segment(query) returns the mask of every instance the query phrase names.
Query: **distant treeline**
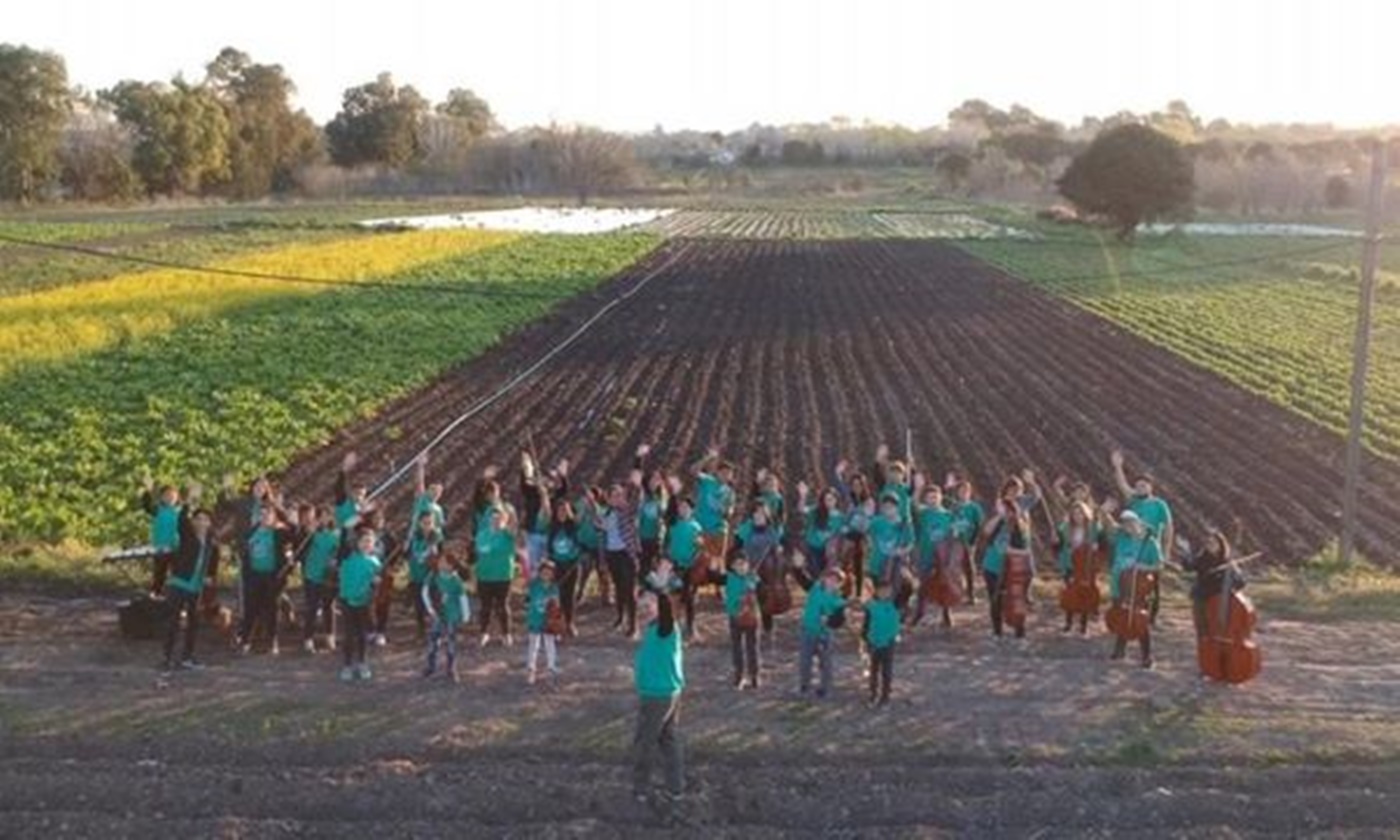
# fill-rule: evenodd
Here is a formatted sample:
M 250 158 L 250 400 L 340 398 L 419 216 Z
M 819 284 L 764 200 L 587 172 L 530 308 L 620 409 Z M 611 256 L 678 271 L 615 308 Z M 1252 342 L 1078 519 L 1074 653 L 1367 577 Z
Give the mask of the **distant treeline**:
M 1181 142 L 1194 164 L 1196 205 L 1222 212 L 1294 214 L 1355 206 L 1364 192 L 1366 140 L 1382 132 L 1343 131 L 1324 125 L 1241 125 L 1217 119 L 1206 124 L 1181 100 L 1152 113 L 1087 117 L 1075 126 L 1062 125 L 1015 104 L 1005 111 L 980 100 L 966 100 L 938 126 L 919 130 L 833 118 L 826 123 L 780 126 L 755 125 L 737 132 L 667 131 L 622 135 L 583 126 L 544 126 L 507 130 L 498 123 L 488 102 L 464 86 L 436 104 L 386 74 L 344 91 L 341 110 L 323 127 L 291 104 L 296 87 L 280 65 L 260 63 L 230 47 L 211 60 L 200 80 L 121 81 L 96 93 L 72 88 L 62 57 L 22 46 L 0 47 L 0 200 L 24 203 L 63 200 L 118 202 L 158 197 L 210 196 L 244 200 L 276 195 L 346 195 L 367 192 L 466 192 L 589 196 L 665 182 L 707 192 L 743 188 L 750 173 L 769 167 L 928 168 L 930 188 L 956 197 L 1049 202 L 1070 162 L 1103 130 L 1125 124 L 1145 124 Z

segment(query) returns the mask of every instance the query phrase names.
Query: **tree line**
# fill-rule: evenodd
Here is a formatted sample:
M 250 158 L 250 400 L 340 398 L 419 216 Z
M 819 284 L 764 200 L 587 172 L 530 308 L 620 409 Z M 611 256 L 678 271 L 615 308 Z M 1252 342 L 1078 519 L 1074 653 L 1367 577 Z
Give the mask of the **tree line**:
M 1356 206 L 1364 192 L 1366 134 L 1313 125 L 1254 126 L 1202 120 L 1184 101 L 1172 101 L 1159 111 L 1084 118 L 1077 126 L 1064 125 L 1017 104 L 1005 109 L 971 98 L 950 111 L 941 125 L 921 130 L 833 118 L 825 123 L 781 126 L 754 125 L 736 132 L 665 131 L 626 136 L 580 126 L 539 126 L 507 131 L 498 123 L 488 102 L 465 86 L 436 104 L 386 73 L 344 91 L 341 110 L 323 127 L 292 105 L 296 87 L 280 65 L 258 62 L 242 51 L 226 47 L 207 64 L 202 79 L 124 80 L 94 93 L 71 88 L 62 57 L 23 46 L 0 44 L 0 200 L 23 202 L 67 198 L 89 201 L 121 201 L 170 196 L 214 196 L 243 200 L 288 193 L 501 192 L 515 194 L 573 194 L 581 201 L 602 192 L 653 184 L 712 192 L 749 186 L 751 175 L 768 168 L 923 167 L 937 193 L 990 200 L 1053 202 L 1076 161 L 1101 134 L 1127 126 L 1147 127 L 1181 147 L 1193 175 L 1195 203 L 1217 212 L 1289 214 Z
M 281 65 L 256 62 L 245 52 L 226 47 L 206 65 L 203 79 L 124 80 L 94 93 L 71 88 L 62 56 L 24 46 L 0 44 L 0 200 L 24 203 L 60 198 L 90 201 L 125 201 L 152 197 L 215 196 L 243 200 L 302 191 L 318 169 L 329 167 L 362 172 L 465 172 L 474 165 L 478 182 L 487 188 L 576 193 L 583 201 L 596 192 L 630 186 L 636 176 L 631 144 L 619 136 L 588 127 L 555 125 L 507 134 L 502 131 L 488 102 L 468 88 L 453 89 L 442 102 L 432 103 L 411 86 L 397 84 L 389 73 L 344 91 L 341 110 L 323 127 L 292 105 L 296 87 Z M 479 162 L 495 161 L 489 171 Z

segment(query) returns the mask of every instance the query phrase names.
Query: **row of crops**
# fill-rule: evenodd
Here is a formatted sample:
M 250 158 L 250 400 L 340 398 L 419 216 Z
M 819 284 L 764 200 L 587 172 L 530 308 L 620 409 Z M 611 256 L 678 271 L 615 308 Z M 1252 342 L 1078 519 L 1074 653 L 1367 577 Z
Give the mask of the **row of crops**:
M 622 234 L 595 237 L 529 236 L 462 231 L 361 235 L 341 241 L 304 243 L 263 250 L 219 263 L 222 267 L 344 281 L 326 286 L 161 270 L 125 274 L 35 294 L 0 298 L 0 521 L 0 541 L 73 538 L 94 543 L 130 539 L 142 533 L 132 494 L 143 470 L 162 480 L 198 479 L 209 485 L 228 472 L 243 477 L 284 465 L 296 452 L 327 439 L 335 430 L 426 383 L 567 298 L 624 269 L 657 245 L 654 235 Z M 473 293 L 483 287 L 529 291 L 529 295 L 488 297 Z
M 1355 242 L 1247 237 L 1146 238 L 1131 248 L 1083 234 L 1030 244 L 1007 241 L 963 243 L 963 248 L 1057 295 L 1066 298 L 1248 389 L 1340 433 L 1347 424 L 1353 334 L 1357 310 L 1359 245 Z M 1392 458 L 1400 457 L 1400 276 L 1383 272 L 1376 307 L 1370 372 L 1366 443 L 1373 451 Z M 1400 247 L 1389 247 L 1383 254 L 1382 265 L 1399 265 Z
M 1026 236 L 1022 231 L 992 223 L 966 213 L 956 212 L 903 212 L 872 210 L 682 210 L 649 225 L 647 229 L 672 237 L 805 240 L 911 238 L 976 239 Z

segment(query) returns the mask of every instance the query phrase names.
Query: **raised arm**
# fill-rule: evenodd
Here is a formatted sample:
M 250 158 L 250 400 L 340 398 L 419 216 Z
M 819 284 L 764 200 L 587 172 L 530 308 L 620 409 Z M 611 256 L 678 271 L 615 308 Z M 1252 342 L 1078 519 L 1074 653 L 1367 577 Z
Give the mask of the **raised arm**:
M 1110 454 L 1110 459 L 1114 481 L 1119 493 L 1126 499 L 1132 496 L 1133 491 L 1126 477 L 1124 469 L 1124 457 L 1122 451 L 1114 448 Z

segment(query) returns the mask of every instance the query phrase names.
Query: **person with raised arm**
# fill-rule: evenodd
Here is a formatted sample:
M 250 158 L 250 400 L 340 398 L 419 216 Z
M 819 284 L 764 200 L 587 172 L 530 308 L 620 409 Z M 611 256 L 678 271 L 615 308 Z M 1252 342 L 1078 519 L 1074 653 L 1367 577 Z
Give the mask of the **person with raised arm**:
M 206 509 L 197 506 L 202 494 L 200 484 L 192 483 L 187 490 L 184 503 L 178 508 L 176 522 L 178 543 L 170 559 L 167 593 L 168 621 L 164 650 L 164 668 L 167 672 L 178 666 L 174 654 L 182 616 L 185 621 L 183 645 L 178 667 L 185 669 L 198 668 L 194 653 L 199 618 L 201 594 L 206 586 L 212 587 L 214 583 L 210 571 L 217 549 L 212 536 L 212 514 Z
M 1170 505 L 1156 494 L 1155 481 L 1149 474 L 1139 474 L 1130 485 L 1125 472 L 1125 459 L 1121 449 L 1115 449 L 1109 454 L 1115 484 L 1123 499 L 1123 509 L 1137 515 L 1157 545 L 1158 553 L 1164 558 L 1174 556 L 1175 544 L 1175 533 L 1173 515 Z M 1160 607 L 1160 575 L 1152 595 L 1150 611 L 1152 623 L 1155 624 Z

